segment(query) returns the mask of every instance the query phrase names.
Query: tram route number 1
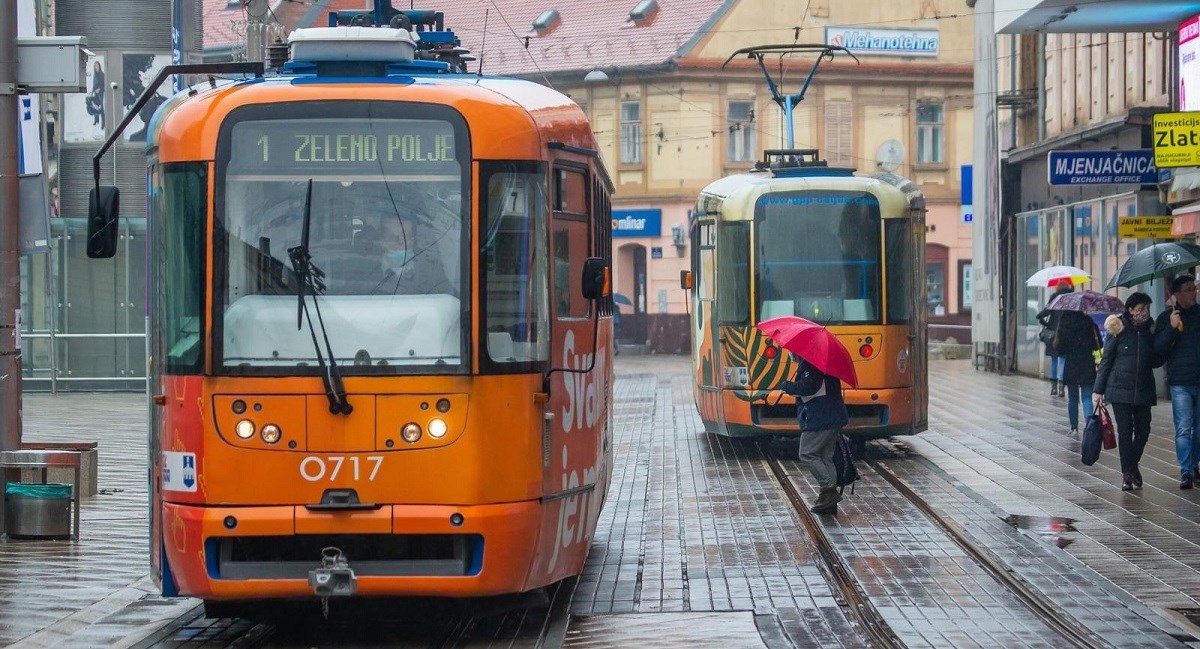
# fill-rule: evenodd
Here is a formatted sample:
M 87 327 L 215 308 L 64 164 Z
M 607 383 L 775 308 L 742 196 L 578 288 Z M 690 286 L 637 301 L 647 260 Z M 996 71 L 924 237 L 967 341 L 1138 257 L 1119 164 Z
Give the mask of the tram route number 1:
M 345 472 L 349 474 L 349 480 L 356 481 L 363 479 L 370 481 L 374 481 L 382 464 L 383 456 L 367 456 L 363 458 L 356 456 L 331 456 L 325 457 L 309 456 L 300 461 L 299 470 L 301 477 L 307 481 L 314 482 L 325 480 L 332 482 L 337 480 L 339 476 L 346 477 Z

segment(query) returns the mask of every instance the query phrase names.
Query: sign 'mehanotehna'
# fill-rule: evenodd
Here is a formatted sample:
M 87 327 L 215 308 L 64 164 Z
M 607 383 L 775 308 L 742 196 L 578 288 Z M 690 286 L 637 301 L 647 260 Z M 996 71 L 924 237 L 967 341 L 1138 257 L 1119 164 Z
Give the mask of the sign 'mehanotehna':
M 1153 124 L 1155 164 L 1159 169 L 1181 167 L 1200 166 L 1200 112 L 1186 112 L 1184 113 L 1161 113 L 1154 115 Z
M 1148 239 L 1153 238 L 1172 238 L 1171 227 L 1174 219 L 1169 216 L 1121 216 L 1118 222 L 1118 234 L 1120 238 Z

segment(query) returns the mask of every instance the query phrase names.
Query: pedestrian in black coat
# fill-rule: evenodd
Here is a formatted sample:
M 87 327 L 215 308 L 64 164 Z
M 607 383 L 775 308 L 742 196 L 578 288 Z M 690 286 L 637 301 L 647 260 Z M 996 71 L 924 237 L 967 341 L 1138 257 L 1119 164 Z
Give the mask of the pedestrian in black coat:
M 1139 465 L 1149 435 L 1152 407 L 1156 402 L 1156 389 L 1152 369 L 1163 364 L 1153 348 L 1154 324 L 1150 317 L 1151 298 L 1144 293 L 1136 292 L 1127 297 L 1124 314 L 1109 316 L 1104 323 L 1109 336 L 1105 344 L 1094 387 L 1097 406 L 1105 402 L 1112 404 L 1114 419 L 1117 427 L 1118 447 L 1123 476 L 1122 491 L 1143 486 Z
M 1067 293 L 1074 291 L 1071 281 L 1063 279 L 1055 287 L 1055 291 L 1049 300 L 1046 307 L 1035 316 L 1037 320 L 1043 327 L 1043 331 L 1057 333 L 1061 315 L 1065 312 L 1051 309 L 1056 299 Z M 1044 349 L 1045 354 L 1049 359 L 1049 377 L 1052 384 L 1051 396 L 1065 396 L 1065 385 L 1060 385 L 1059 381 L 1064 369 L 1065 358 L 1058 352 L 1056 342 L 1046 342 Z
M 1096 366 L 1095 351 L 1101 348 L 1099 330 L 1089 316 L 1077 311 L 1062 311 L 1059 319 L 1056 346 L 1058 354 L 1065 359 L 1061 377 L 1064 391 L 1068 398 L 1067 408 L 1071 434 L 1077 434 L 1079 426 L 1079 409 L 1082 402 L 1085 420 L 1093 415 L 1092 396 L 1096 374 Z

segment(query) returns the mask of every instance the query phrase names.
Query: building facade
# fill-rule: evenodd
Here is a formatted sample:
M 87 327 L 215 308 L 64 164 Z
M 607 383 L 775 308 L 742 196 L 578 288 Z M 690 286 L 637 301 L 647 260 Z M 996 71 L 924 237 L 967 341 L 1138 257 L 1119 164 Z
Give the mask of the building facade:
M 976 304 L 987 303 L 976 314 L 975 335 L 977 358 L 992 360 L 995 368 L 1039 375 L 1047 370 L 1035 317 L 1049 298 L 1049 288 L 1026 285 L 1025 280 L 1041 268 L 1065 263 L 1085 269 L 1093 279 L 1083 287 L 1101 292 L 1129 255 L 1172 234 L 1166 218 L 1183 195 L 1167 198 L 1170 177 L 1153 167 L 1152 117 L 1177 105 L 1177 28 L 1192 3 L 1167 0 L 1080 2 L 1069 11 L 1059 3 L 982 0 L 974 5 L 978 20 L 990 27 L 994 57 L 981 48 L 977 65 L 991 73 L 994 86 L 977 87 L 977 93 L 994 96 L 994 103 L 976 116 L 986 127 L 989 110 L 996 128 L 977 140 L 976 166 L 990 166 L 993 172 L 978 179 L 986 188 L 975 193 L 995 196 L 995 204 L 978 208 L 994 215 L 995 228 L 976 231 L 987 254 L 995 254 L 999 261 L 991 278 L 978 277 Z M 1150 293 L 1159 309 L 1165 295 L 1162 281 L 1109 291 L 1122 298 L 1135 289 Z M 993 138 L 990 161 L 988 136 Z

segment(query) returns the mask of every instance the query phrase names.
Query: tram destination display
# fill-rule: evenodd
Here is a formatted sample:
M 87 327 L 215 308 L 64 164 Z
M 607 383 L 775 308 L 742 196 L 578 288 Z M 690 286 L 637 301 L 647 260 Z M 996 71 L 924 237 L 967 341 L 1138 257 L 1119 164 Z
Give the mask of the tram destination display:
M 340 118 L 336 119 L 304 119 L 244 121 L 234 125 L 229 169 L 232 173 L 289 174 L 295 173 L 348 174 L 402 174 L 459 173 L 456 145 L 452 124 L 439 120 L 411 119 L 388 119 L 356 120 Z

